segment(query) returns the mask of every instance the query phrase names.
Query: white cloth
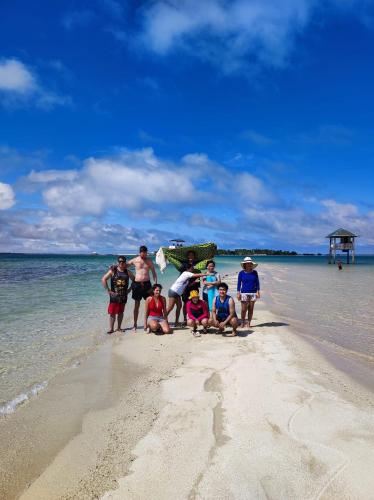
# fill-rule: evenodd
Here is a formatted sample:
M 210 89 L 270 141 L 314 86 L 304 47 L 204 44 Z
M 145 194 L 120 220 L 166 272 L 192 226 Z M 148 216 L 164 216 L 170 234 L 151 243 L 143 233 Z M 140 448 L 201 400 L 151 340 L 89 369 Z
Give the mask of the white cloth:
M 159 267 L 162 274 L 163 273 L 167 266 L 167 260 L 163 251 L 163 249 L 164 248 L 160 247 L 156 254 L 156 263 Z
M 188 281 L 194 274 L 193 273 L 188 271 L 184 271 L 173 284 L 170 288 L 170 289 L 176 293 L 181 296 L 187 287 Z

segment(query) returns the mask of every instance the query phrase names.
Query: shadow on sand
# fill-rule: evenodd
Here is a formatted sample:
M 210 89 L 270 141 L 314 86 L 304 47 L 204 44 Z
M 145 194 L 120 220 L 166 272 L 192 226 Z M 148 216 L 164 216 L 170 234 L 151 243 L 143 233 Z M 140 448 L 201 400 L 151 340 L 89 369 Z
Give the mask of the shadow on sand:
M 254 331 L 250 329 L 248 330 L 238 330 L 237 333 L 237 337 L 246 337 L 254 333 Z
M 267 323 L 263 323 L 255 325 L 254 326 L 255 328 L 262 327 L 274 327 L 289 326 L 289 324 L 288 323 L 278 322 L 265 322 Z

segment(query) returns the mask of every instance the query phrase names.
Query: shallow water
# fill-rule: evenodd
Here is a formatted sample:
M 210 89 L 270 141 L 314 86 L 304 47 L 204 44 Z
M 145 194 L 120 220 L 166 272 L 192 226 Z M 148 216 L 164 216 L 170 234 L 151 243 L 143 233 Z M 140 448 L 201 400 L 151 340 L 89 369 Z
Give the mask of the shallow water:
M 290 324 L 292 328 L 322 343 L 326 347 L 330 347 L 343 358 L 351 359 L 374 370 L 374 267 L 368 262 L 357 265 L 344 266 L 341 272 L 334 265 L 316 266 L 300 265 L 296 266 L 288 265 L 281 266 L 271 264 L 264 278 L 272 300 L 272 306 L 277 315 Z M 374 388 L 374 373 L 373 370 L 371 383 Z
M 106 340 L 107 312 L 107 296 L 99 279 L 115 260 L 114 256 L 32 255 L 1 254 L 0 259 L 0 414 L 10 413 L 26 400 L 37 395 L 55 375 L 72 366 Z M 314 337 L 326 340 L 353 354 L 370 360 L 374 355 L 373 331 L 374 289 L 374 257 L 360 257 L 356 266 L 344 266 L 342 273 L 334 266 L 328 266 L 325 257 L 257 257 L 264 295 L 271 296 L 275 309 L 294 326 Z M 225 274 L 240 269 L 241 257 L 224 257 L 216 257 L 217 269 L 224 278 Z M 159 273 L 159 281 L 165 286 L 164 294 L 178 272 L 170 265 L 163 275 Z M 270 265 L 271 272 L 262 274 L 261 263 Z M 133 302 L 130 297 L 127 309 L 129 316 Z

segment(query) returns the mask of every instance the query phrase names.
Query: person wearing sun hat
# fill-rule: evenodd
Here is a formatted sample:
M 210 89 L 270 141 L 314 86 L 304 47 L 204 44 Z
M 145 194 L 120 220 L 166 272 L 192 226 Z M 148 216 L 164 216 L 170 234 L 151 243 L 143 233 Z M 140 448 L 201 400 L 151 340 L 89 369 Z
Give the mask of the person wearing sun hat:
M 189 300 L 186 305 L 187 317 L 187 323 L 189 327 L 191 327 L 194 336 L 201 336 L 197 329 L 200 324 L 203 327 L 202 332 L 207 334 L 207 329 L 209 318 L 209 313 L 208 308 L 206 302 L 200 299 L 198 290 L 192 290 L 189 296 Z
M 255 301 L 260 298 L 260 284 L 257 271 L 254 269 L 258 264 L 251 259 L 251 257 L 245 257 L 241 263 L 242 269 L 238 274 L 237 295 L 238 300 L 241 301 L 241 327 L 250 326 L 254 309 Z M 248 313 L 248 320 L 246 323 L 246 316 Z

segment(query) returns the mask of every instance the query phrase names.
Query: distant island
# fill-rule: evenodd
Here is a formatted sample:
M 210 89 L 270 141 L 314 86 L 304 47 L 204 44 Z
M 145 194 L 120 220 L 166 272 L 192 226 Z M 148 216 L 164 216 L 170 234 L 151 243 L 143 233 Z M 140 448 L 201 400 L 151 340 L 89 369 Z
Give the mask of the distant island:
M 264 249 L 236 249 L 232 250 L 226 249 L 217 249 L 216 255 L 236 255 L 240 256 L 247 255 L 254 255 L 258 256 L 273 255 L 294 256 L 298 255 L 309 256 L 316 256 L 314 255 L 320 256 L 323 254 L 319 253 L 304 253 L 300 254 L 295 251 L 280 250 Z
M 287 255 L 294 256 L 299 254 L 295 251 L 276 250 L 266 249 L 236 249 L 232 250 L 224 249 L 217 249 L 216 255 Z

